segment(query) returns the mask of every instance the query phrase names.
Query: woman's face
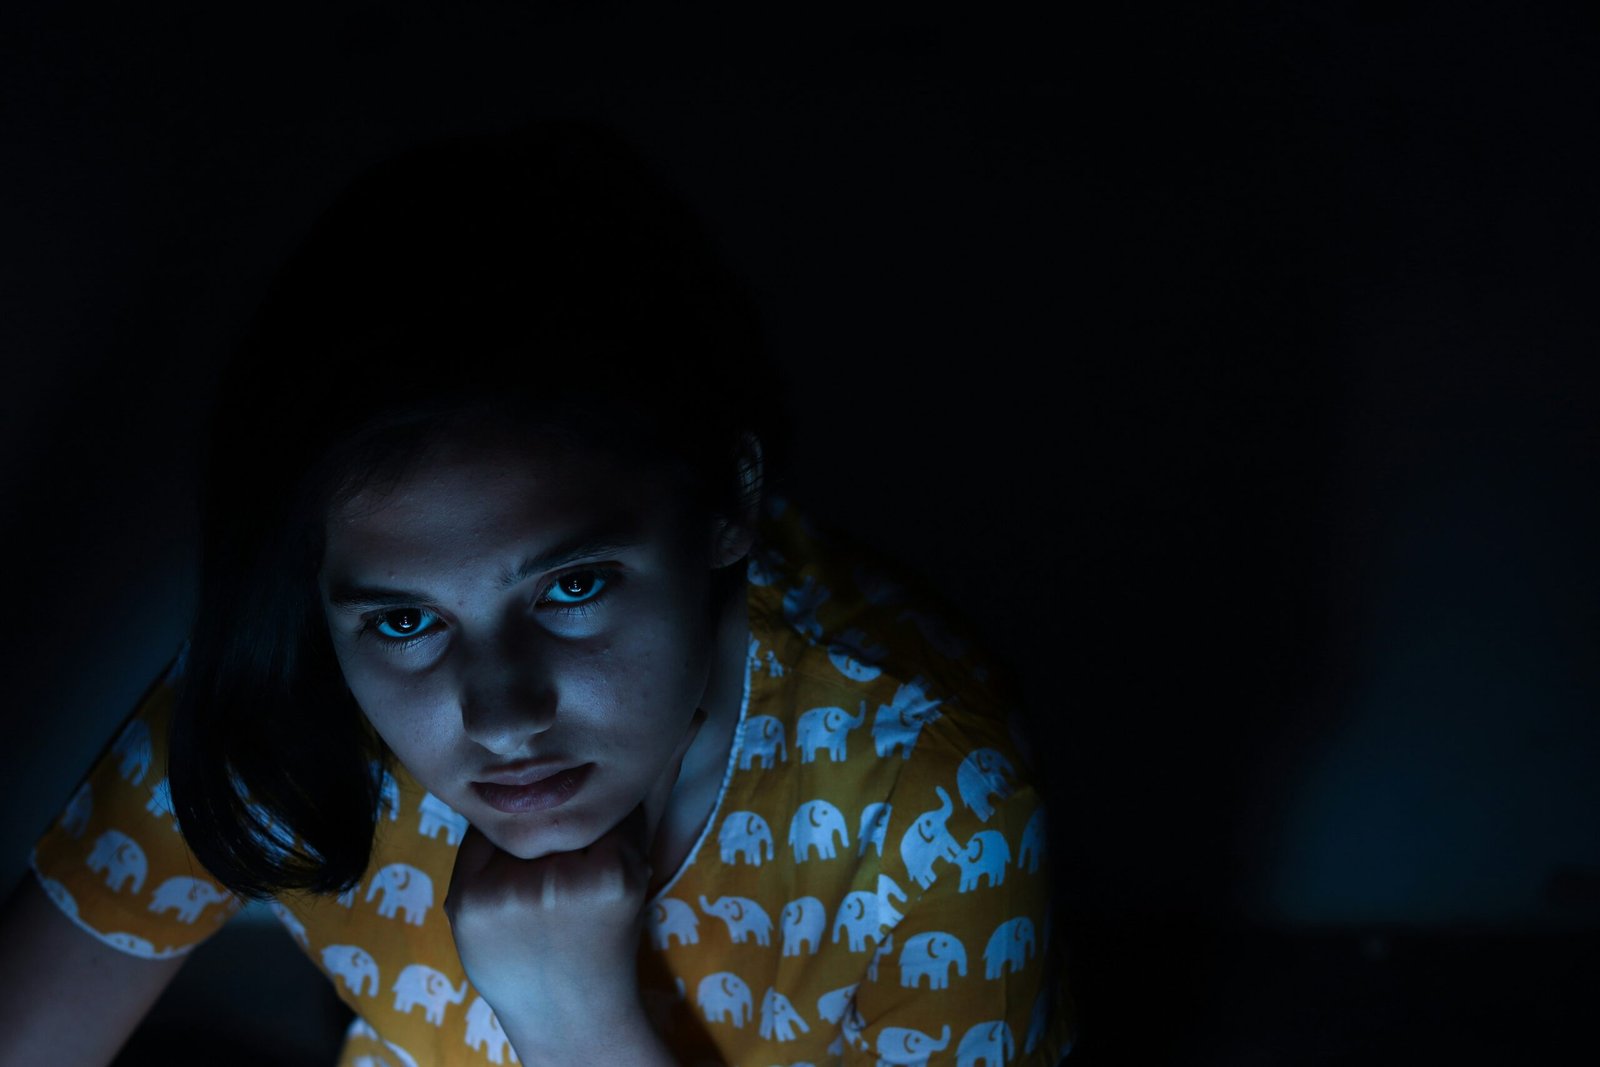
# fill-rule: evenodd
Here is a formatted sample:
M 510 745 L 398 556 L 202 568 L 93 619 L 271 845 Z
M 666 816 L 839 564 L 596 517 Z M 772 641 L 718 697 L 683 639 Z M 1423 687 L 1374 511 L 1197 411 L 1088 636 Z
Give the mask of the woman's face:
M 695 519 L 671 479 L 556 445 L 496 445 L 441 448 L 392 489 L 363 492 L 330 513 L 320 592 L 336 654 L 351 693 L 383 740 L 418 781 L 506 851 L 525 859 L 585 847 L 629 814 L 661 776 L 706 692 L 716 648 L 710 583 L 715 559 L 711 527 Z

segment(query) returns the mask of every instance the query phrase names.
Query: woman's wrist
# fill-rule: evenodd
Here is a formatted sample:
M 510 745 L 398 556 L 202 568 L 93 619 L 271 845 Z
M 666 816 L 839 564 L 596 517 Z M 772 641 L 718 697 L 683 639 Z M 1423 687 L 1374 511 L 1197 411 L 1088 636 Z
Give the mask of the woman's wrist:
M 525 1007 L 506 1014 L 496 1013 L 509 1041 L 525 1067 L 563 1067 L 576 1063 L 615 1063 L 651 1067 L 678 1067 L 678 1062 L 651 1025 L 637 996 L 632 1001 L 609 1008 L 596 1002 L 574 1010 L 548 1010 Z

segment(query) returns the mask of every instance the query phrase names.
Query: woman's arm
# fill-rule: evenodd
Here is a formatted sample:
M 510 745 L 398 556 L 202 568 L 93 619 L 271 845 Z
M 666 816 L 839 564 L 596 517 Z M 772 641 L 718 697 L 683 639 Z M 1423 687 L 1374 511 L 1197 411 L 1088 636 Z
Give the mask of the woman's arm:
M 77 928 L 49 899 L 30 870 L 0 909 L 0 1067 L 38 1067 L 41 1063 L 69 1067 L 103 1067 L 111 1061 L 180 968 L 186 956 L 152 961 L 120 952 Z

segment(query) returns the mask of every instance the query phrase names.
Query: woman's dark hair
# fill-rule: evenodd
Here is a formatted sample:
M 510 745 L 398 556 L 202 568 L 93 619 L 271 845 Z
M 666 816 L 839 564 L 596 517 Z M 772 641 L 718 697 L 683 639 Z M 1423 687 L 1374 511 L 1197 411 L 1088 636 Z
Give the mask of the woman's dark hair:
M 200 600 L 170 736 L 172 800 L 185 838 L 200 862 L 235 893 L 255 898 L 291 889 L 329 894 L 357 884 L 370 858 L 386 752 L 342 681 L 316 591 L 327 510 L 369 484 L 398 478 L 443 438 L 474 432 L 534 431 L 673 470 L 710 514 L 734 514 L 748 502 L 737 464 L 750 434 L 759 441 L 767 471 L 780 464 L 785 434 L 753 307 L 683 205 L 608 131 L 586 124 L 552 121 L 509 136 L 458 138 L 412 151 L 363 177 L 336 201 L 281 273 L 223 381 L 205 456 Z

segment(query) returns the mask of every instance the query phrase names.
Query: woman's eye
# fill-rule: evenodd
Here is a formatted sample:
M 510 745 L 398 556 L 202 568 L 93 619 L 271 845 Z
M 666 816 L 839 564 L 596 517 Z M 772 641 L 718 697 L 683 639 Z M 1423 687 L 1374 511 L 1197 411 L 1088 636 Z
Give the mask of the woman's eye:
M 426 609 L 416 608 L 404 608 L 387 611 L 373 618 L 370 627 L 383 637 L 392 640 L 405 640 L 416 637 L 434 628 L 438 618 L 436 614 Z
M 557 579 L 540 602 L 560 605 L 574 605 L 583 603 L 596 597 L 608 584 L 606 577 L 601 572 L 589 570 L 572 572 Z

